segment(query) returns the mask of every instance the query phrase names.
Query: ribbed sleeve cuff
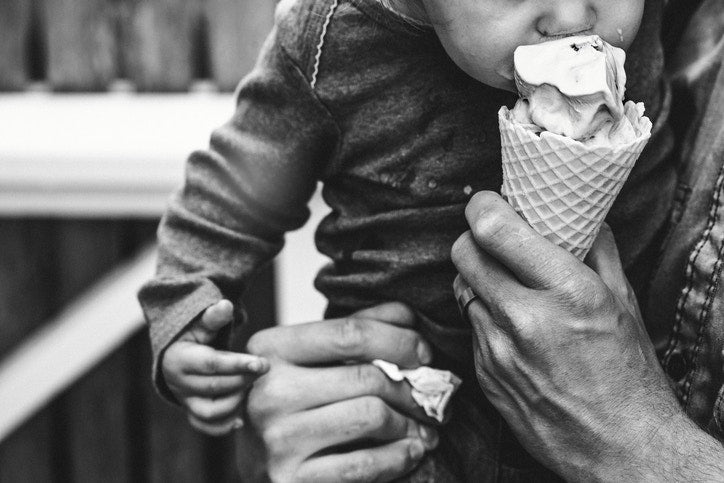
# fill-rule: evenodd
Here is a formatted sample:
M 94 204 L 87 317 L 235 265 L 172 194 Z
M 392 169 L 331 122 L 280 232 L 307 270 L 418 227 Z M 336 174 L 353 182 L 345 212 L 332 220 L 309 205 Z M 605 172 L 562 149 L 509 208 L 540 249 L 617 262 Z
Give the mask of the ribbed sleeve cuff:
M 153 383 L 159 394 L 168 401 L 174 404 L 179 404 L 168 388 L 162 374 L 160 362 L 167 347 L 179 336 L 186 326 L 196 319 L 205 309 L 224 298 L 218 287 L 210 281 L 206 281 L 188 295 L 154 314 L 152 310 L 147 310 L 146 314 L 148 322 L 153 357 L 152 372 Z

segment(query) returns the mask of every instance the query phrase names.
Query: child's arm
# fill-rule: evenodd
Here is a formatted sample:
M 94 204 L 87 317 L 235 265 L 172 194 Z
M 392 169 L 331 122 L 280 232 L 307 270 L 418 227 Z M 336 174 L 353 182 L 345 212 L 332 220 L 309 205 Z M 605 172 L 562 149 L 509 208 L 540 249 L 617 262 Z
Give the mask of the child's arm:
M 221 435 L 239 427 L 243 424 L 239 411 L 247 391 L 256 378 L 269 370 L 269 362 L 264 358 L 247 354 L 217 350 L 210 346 L 220 329 L 233 321 L 233 307 L 230 301 L 222 300 L 204 311 L 202 315 L 195 321 L 173 342 L 168 347 L 161 357 L 161 369 L 167 387 L 179 403 L 186 408 L 190 423 L 199 430 L 212 435 Z
M 141 289 L 139 296 L 148 323 L 154 358 L 153 374 L 162 395 L 171 398 L 163 380 L 159 356 L 200 313 L 222 299 L 229 299 L 237 306 L 245 285 L 258 268 L 274 257 L 282 247 L 284 233 L 302 226 L 309 216 L 308 203 L 337 146 L 339 131 L 331 115 L 317 98 L 304 72 L 298 66 L 301 60 L 293 57 L 282 45 L 295 45 L 290 32 L 275 28 L 266 43 L 254 70 L 241 83 L 237 97 L 237 108 L 232 119 L 213 133 L 208 149 L 193 153 L 187 161 L 184 185 L 171 200 L 158 230 L 159 256 L 156 276 Z

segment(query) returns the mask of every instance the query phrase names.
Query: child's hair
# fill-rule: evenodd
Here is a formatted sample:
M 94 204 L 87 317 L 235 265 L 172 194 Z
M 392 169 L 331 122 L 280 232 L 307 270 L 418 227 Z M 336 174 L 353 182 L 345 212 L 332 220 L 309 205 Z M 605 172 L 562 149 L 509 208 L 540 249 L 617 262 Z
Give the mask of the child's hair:
M 419 1 L 413 2 L 409 0 L 378 0 L 381 5 L 388 10 L 412 24 L 419 26 L 427 26 L 428 24 L 427 19 L 426 21 L 427 16 L 423 7 Z M 405 4 L 407 13 L 402 13 L 402 9 L 398 7 L 401 4 Z

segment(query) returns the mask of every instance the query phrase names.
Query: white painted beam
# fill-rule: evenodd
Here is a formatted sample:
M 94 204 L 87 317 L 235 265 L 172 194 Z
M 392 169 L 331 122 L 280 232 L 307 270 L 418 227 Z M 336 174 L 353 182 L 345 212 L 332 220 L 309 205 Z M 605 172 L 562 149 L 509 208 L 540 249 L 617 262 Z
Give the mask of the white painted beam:
M 136 290 L 152 275 L 155 262 L 155 250 L 150 248 L 143 251 L 135 260 L 115 270 L 103 279 L 88 292 L 71 304 L 56 318 L 46 324 L 0 362 L 0 441 L 71 384 L 106 357 L 129 337 L 143 326 L 142 312 L 136 299 Z
M 108 93 L 104 94 L 54 94 L 43 92 L 0 94 L 0 216 L 24 217 L 41 216 L 114 218 L 119 217 L 157 217 L 162 213 L 170 192 L 182 182 L 184 161 L 193 150 L 206 148 L 212 130 L 229 119 L 234 111 L 233 95 L 216 93 L 158 94 Z

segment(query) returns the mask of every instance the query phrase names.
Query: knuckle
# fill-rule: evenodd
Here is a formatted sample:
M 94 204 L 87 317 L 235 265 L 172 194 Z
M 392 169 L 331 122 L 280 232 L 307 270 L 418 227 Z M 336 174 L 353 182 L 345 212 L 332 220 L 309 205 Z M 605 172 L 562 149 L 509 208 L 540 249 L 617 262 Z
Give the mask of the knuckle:
M 269 345 L 267 339 L 267 330 L 262 330 L 264 331 L 256 332 L 248 341 L 246 347 L 246 352 L 253 355 L 266 355 L 269 351 Z
M 413 309 L 408 305 L 401 302 L 396 301 L 389 304 L 394 313 L 397 319 L 404 322 L 413 323 L 417 318 L 417 316 Z
M 207 403 L 206 400 L 195 400 L 189 403 L 189 409 L 195 417 L 203 421 L 205 421 L 213 418 L 214 412 L 210 404 Z
M 349 356 L 352 356 L 358 353 L 360 349 L 364 344 L 366 335 L 364 325 L 361 320 L 353 317 L 347 317 L 338 324 L 338 335 L 336 338 L 337 347 L 340 352 Z
M 277 406 L 278 399 L 274 399 L 275 389 L 273 389 L 274 383 L 268 382 L 264 377 L 256 382 L 246 397 L 246 412 L 248 417 L 252 422 L 264 420 L 274 412 Z
M 501 371 L 505 371 L 509 368 L 511 360 L 510 347 L 503 339 L 497 339 L 489 342 L 489 352 L 490 360 L 494 365 L 490 367 L 486 367 L 486 372 L 490 372 L 492 374 L 500 375 Z
M 417 352 L 419 346 L 427 343 L 420 334 L 413 330 L 404 330 L 398 339 L 399 354 L 410 354 L 416 361 L 418 357 Z
M 538 316 L 526 306 L 517 304 L 508 308 L 507 313 L 508 324 L 518 340 L 525 343 L 537 340 L 539 337 L 539 330 L 543 324 L 541 324 Z
M 610 305 L 610 294 L 608 289 L 591 277 L 568 277 L 566 281 L 562 284 L 560 292 L 564 304 L 571 308 L 576 314 L 586 316 L 594 314 Z
M 265 398 L 258 397 L 253 391 L 247 396 L 246 405 L 246 413 L 249 420 L 256 425 L 260 422 L 263 421 L 268 413 L 268 406 L 263 402 Z
M 365 390 L 372 394 L 378 394 L 382 392 L 383 386 L 382 380 L 379 376 L 381 372 L 373 366 L 366 364 L 361 364 L 354 367 L 354 379 L 360 387 L 365 388 Z
M 594 291 L 590 293 L 589 298 L 589 302 L 588 306 L 593 314 L 597 314 L 606 311 L 615 305 L 614 300 L 614 295 L 608 290 L 602 290 L 599 286 L 599 290 Z
M 370 396 L 362 398 L 359 414 L 361 420 L 366 422 L 370 429 L 375 430 L 387 427 L 391 422 L 391 413 L 383 400 L 377 397 Z
M 162 357 L 161 363 L 161 367 L 165 377 L 175 378 L 179 374 L 183 373 L 183 359 L 178 355 L 178 351 L 172 350 L 174 346 L 172 345 L 165 352 Z
M 285 467 L 286 465 L 274 464 L 268 466 L 268 472 L 269 480 L 273 483 L 281 483 L 304 482 L 309 481 L 308 479 L 300 476 L 294 475 L 290 475 L 288 471 Z
M 277 458 L 284 453 L 285 444 L 289 436 L 282 425 L 271 425 L 263 430 L 261 433 L 261 437 L 270 456 Z
M 213 355 L 209 355 L 209 356 L 203 359 L 203 370 L 210 374 L 214 374 L 218 372 L 219 366 L 219 362 L 218 358 Z
M 368 454 L 363 454 L 346 463 L 341 469 L 340 474 L 340 481 L 345 482 L 364 482 L 371 481 L 375 467 L 375 462 L 374 457 Z
M 212 377 L 207 379 L 206 386 L 206 391 L 211 394 L 216 394 L 220 392 L 221 390 L 221 383 L 218 377 Z
M 466 255 L 468 247 L 473 243 L 472 237 L 472 233 L 470 231 L 466 231 L 466 232 L 456 239 L 451 249 L 451 257 L 453 262 L 455 266 L 459 266 L 464 263 L 465 263 L 467 259 Z

